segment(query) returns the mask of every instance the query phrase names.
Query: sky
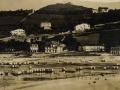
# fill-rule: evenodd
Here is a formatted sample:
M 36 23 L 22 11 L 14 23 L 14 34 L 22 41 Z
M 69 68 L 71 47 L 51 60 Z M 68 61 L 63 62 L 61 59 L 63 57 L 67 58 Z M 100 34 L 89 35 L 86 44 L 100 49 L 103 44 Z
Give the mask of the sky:
M 120 0 L 82 0 L 80 1 L 85 1 L 98 2 L 116 2 L 120 1 Z
M 26 9 L 35 9 L 36 10 L 46 6 L 50 4 L 60 3 L 64 3 L 71 2 L 73 4 L 77 5 L 81 5 L 82 1 L 84 3 L 85 1 L 94 2 L 99 2 L 104 3 L 102 2 L 107 3 L 112 2 L 116 2 L 120 1 L 120 0 L 0 0 L 0 10 L 11 10 Z M 89 7 L 89 5 L 90 7 L 92 6 L 94 9 L 94 4 L 92 5 L 91 6 L 89 4 L 88 2 L 86 5 L 85 3 L 85 5 Z

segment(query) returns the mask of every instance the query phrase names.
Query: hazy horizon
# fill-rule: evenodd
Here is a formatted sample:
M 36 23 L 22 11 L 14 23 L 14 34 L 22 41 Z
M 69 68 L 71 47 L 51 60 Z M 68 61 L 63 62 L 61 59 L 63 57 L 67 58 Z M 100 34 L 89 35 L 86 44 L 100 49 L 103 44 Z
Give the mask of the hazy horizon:
M 75 5 L 86 6 L 84 7 L 92 8 L 96 8 L 100 6 L 107 6 L 108 3 L 108 7 L 113 8 L 120 8 L 120 7 L 118 4 L 116 7 L 115 3 L 116 4 L 120 2 L 120 0 L 62 0 L 64 1 L 60 0 L 49 0 L 51 1 L 47 0 L 1 0 L 0 3 L 0 10 L 11 10 L 26 9 L 33 9 L 37 10 L 48 5 L 52 4 L 61 3 L 65 3 L 70 2 Z

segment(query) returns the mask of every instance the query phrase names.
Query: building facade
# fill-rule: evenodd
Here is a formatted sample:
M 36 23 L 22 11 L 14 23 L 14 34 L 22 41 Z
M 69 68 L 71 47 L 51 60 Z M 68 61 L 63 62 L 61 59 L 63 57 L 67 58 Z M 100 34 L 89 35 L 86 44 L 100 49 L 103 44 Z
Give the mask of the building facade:
M 60 42 L 55 42 L 53 41 L 45 45 L 45 53 L 59 53 L 65 51 L 62 49 L 66 46 L 63 44 L 58 43 Z
M 101 51 L 105 51 L 105 47 L 103 46 L 79 46 L 79 51 L 83 51 L 87 52 L 92 51 L 97 51 L 97 52 Z
M 37 53 L 39 49 L 38 44 L 31 44 L 30 48 L 30 52 L 35 53 Z
M 90 25 L 86 23 L 83 23 L 75 26 L 75 31 L 84 32 L 85 30 L 89 30 L 90 29 Z
M 49 22 L 41 22 L 40 27 L 43 28 L 45 29 L 43 30 L 51 30 L 51 23 Z
M 111 47 L 110 54 L 113 55 L 120 55 L 120 46 L 115 46 L 117 47 Z
M 94 13 L 98 13 L 98 9 L 93 9 L 92 12 Z
M 98 9 L 99 13 L 104 13 L 109 11 L 109 8 L 107 7 L 99 7 Z
M 14 52 L 16 50 L 12 47 L 8 47 L 10 48 L 6 48 L 5 51 L 6 52 Z
M 25 30 L 21 29 L 15 29 L 17 30 L 13 30 L 9 33 L 11 33 L 11 36 L 26 36 Z

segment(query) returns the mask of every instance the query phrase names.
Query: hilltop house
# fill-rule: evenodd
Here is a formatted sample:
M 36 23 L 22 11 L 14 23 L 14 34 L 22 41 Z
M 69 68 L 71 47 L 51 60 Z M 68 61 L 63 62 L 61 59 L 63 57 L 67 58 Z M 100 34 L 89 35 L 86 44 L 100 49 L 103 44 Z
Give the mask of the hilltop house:
M 95 13 L 104 13 L 109 11 L 109 8 L 107 7 L 100 7 L 97 9 L 92 9 L 92 12 Z
M 98 13 L 98 9 L 93 9 L 92 12 L 94 13 Z
M 43 30 L 51 30 L 51 23 L 49 22 L 41 22 L 40 27 L 43 28 L 45 29 Z
M 90 25 L 86 23 L 83 23 L 75 26 L 75 31 L 73 32 L 84 32 L 85 30 L 89 30 L 90 29 Z
M 21 29 L 17 29 L 15 30 L 11 30 L 10 34 L 11 32 L 11 36 L 26 36 L 25 30 Z
M 45 53 L 58 53 L 63 52 L 65 45 L 61 43 L 55 41 L 51 41 L 51 42 L 46 43 L 45 48 Z
M 99 14 L 100 13 L 108 12 L 109 10 L 109 8 L 107 7 L 99 7 L 98 10 Z

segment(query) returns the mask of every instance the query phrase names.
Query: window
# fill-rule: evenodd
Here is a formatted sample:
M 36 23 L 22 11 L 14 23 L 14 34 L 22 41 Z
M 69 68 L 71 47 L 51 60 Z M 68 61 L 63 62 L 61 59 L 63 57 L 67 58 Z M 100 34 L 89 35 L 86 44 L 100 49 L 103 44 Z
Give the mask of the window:
M 114 48 L 111 49 L 114 50 Z

